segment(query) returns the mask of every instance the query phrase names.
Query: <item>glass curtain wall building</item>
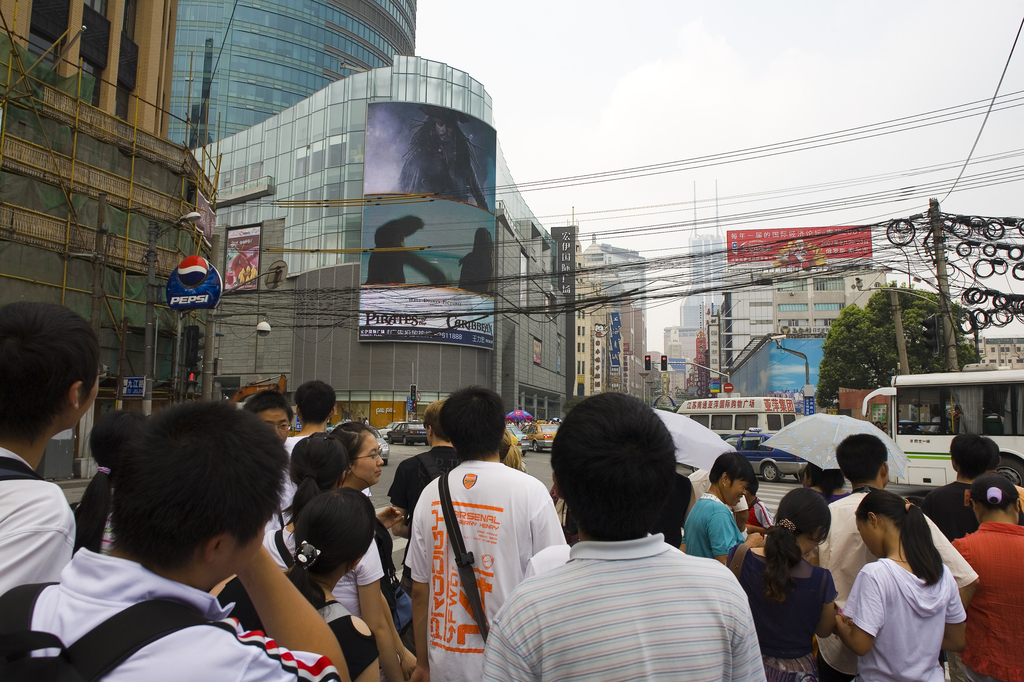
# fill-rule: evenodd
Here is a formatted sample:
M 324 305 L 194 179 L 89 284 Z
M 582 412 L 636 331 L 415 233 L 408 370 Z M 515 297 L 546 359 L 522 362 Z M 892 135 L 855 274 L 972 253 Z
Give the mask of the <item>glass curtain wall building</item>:
M 172 81 L 170 139 L 194 147 L 205 139 L 208 143 L 246 129 L 294 105 L 333 82 L 358 72 L 391 65 L 395 55 L 414 55 L 415 43 L 416 0 L 226 0 L 179 0 Z

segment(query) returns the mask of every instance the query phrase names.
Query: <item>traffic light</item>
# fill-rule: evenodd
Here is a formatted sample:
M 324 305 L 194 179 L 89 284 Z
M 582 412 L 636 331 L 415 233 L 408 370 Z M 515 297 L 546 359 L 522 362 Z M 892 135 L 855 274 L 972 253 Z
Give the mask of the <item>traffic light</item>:
M 647 371 L 651 371 L 652 367 L 652 362 L 651 355 L 644 355 L 644 369 Z
M 184 341 L 184 365 L 189 368 L 198 366 L 202 358 L 203 347 L 200 342 L 204 335 L 198 325 L 190 325 L 185 328 Z
M 932 351 L 933 355 L 939 356 L 940 352 L 941 341 L 940 334 L 939 316 L 934 314 L 922 320 L 922 335 L 925 345 Z
M 185 395 L 194 395 L 197 391 L 199 373 L 194 369 L 186 372 L 185 377 L 185 382 L 184 391 Z
M 668 359 L 666 355 L 661 355 L 660 368 L 662 372 L 668 372 Z
M 410 387 L 409 400 L 411 407 L 415 410 L 417 406 L 417 388 L 416 384 L 411 384 Z

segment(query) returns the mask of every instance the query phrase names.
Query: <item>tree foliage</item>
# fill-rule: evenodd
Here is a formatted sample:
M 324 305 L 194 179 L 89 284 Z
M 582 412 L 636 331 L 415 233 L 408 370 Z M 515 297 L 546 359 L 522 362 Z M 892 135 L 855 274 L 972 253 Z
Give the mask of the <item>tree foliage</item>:
M 872 295 L 865 308 L 849 305 L 832 324 L 823 346 L 823 359 L 819 367 L 817 401 L 828 408 L 838 406 L 839 388 L 872 389 L 890 385 L 892 376 L 898 373 L 899 362 L 890 292 L 890 288 L 882 288 Z M 899 286 L 898 290 L 910 373 L 915 374 L 944 371 L 944 355 L 934 356 L 924 343 L 921 323 L 926 317 L 940 312 L 937 294 Z M 961 331 L 957 328 L 956 333 L 960 366 L 975 361 L 974 343 L 966 342 Z

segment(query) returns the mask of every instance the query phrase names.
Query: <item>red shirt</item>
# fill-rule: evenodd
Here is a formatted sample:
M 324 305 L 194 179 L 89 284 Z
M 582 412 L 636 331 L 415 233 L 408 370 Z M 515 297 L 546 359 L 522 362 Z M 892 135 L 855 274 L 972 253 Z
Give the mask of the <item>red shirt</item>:
M 981 524 L 978 531 L 954 541 L 953 545 L 979 575 L 979 586 L 970 603 L 966 628 L 966 649 L 963 655 L 963 663 L 975 672 L 1008 682 L 1024 682 L 1024 588 L 1024 527 L 1010 524 L 987 522 Z

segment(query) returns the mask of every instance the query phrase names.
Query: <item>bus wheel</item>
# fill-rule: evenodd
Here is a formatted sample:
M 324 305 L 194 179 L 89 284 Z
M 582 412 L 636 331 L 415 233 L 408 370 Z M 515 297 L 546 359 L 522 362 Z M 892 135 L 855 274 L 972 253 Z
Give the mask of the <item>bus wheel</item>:
M 1014 485 L 1019 486 L 1024 485 L 1024 464 L 1018 459 L 1012 456 L 1002 454 L 1000 462 L 997 468 L 997 473 L 1009 479 Z
M 776 465 L 769 462 L 764 464 L 761 469 L 761 475 L 766 482 L 774 482 L 778 480 L 780 476 L 780 473 Z

